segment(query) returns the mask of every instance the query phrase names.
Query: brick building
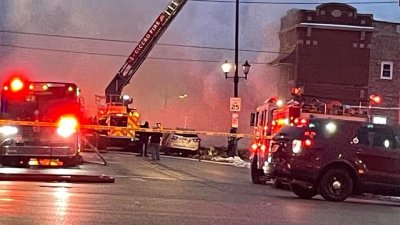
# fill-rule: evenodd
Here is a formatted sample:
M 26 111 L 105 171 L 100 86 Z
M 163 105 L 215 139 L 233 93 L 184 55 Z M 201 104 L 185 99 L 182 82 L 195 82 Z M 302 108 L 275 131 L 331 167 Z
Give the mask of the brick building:
M 280 43 L 280 54 L 270 65 L 280 66 L 281 78 L 279 85 L 279 96 L 290 98 L 290 90 L 293 86 L 302 88 L 304 95 L 307 99 L 315 98 L 323 101 L 335 100 L 348 105 L 368 105 L 370 93 L 382 95 L 384 100 L 381 107 L 397 108 L 399 104 L 400 82 L 400 24 L 375 21 L 372 14 L 359 14 L 354 7 L 341 3 L 328 3 L 317 6 L 315 10 L 290 10 L 287 15 L 281 18 Z M 390 123 L 397 123 L 398 110 L 390 109 L 372 110 L 377 114 L 388 118 Z

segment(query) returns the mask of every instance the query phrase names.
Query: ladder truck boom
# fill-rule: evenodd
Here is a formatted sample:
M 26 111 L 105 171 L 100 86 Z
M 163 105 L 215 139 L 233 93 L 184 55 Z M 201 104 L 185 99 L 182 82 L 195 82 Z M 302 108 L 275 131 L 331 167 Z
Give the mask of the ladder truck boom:
M 147 32 L 135 48 L 128 58 L 125 63 L 118 72 L 109 84 L 105 90 L 105 94 L 107 97 L 107 102 L 115 101 L 112 96 L 120 96 L 124 87 L 129 84 L 131 79 L 135 73 L 139 68 L 146 58 L 149 53 L 162 35 L 168 27 L 179 12 L 187 2 L 189 0 L 172 0 L 168 5 L 166 9 L 160 14 Z

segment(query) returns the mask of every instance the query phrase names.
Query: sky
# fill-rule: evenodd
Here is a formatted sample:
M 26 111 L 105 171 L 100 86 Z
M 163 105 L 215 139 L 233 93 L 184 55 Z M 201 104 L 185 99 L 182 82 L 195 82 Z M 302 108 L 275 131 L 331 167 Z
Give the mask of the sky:
M 165 8 L 171 0 L 4 0 L 0 0 L 0 82 L 13 71 L 22 71 L 37 81 L 61 81 L 77 83 L 81 87 L 88 113 L 93 115 L 96 110 L 94 95 L 103 95 L 106 87 L 123 64 L 128 56 L 156 18 Z M 231 113 L 229 109 L 229 100 L 233 95 L 233 79 L 225 79 L 221 66 L 225 60 L 234 62 L 234 42 L 235 6 L 234 1 L 217 2 L 213 0 L 194 0 L 188 2 L 164 34 L 123 92 L 134 98 L 133 106 L 138 109 L 142 117 L 142 122 L 149 121 L 151 126 L 160 121 L 165 128 L 185 127 L 206 131 L 229 131 L 231 124 Z M 250 113 L 267 98 L 277 94 L 276 85 L 279 81 L 278 68 L 266 65 L 277 56 L 279 48 L 278 34 L 280 25 L 280 19 L 289 9 L 314 9 L 319 4 L 298 4 L 302 3 L 326 3 L 326 1 L 300 0 L 253 0 L 240 3 L 239 50 L 239 66 L 246 60 L 252 65 L 247 80 L 241 79 L 238 86 L 239 95 L 242 99 L 241 111 L 239 115 L 239 133 L 252 133 L 249 124 Z M 397 3 L 371 4 L 351 4 L 358 9 L 358 13 L 374 14 L 374 19 L 400 23 L 400 8 Z M 341 2 L 361 2 L 361 0 L 340 1 Z M 181 94 L 186 94 L 188 98 L 180 99 Z M 368 1 L 383 2 L 382 0 Z

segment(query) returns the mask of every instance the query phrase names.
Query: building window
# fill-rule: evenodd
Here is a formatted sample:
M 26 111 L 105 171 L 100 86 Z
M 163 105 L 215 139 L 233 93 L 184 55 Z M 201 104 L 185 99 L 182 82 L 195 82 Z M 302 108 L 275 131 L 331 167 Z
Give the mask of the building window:
M 311 35 L 312 30 L 309 26 L 307 29 L 307 37 L 310 37 Z
M 381 63 L 381 74 L 380 78 L 383 79 L 390 79 L 391 81 L 393 74 L 393 62 L 392 62 L 385 61 Z

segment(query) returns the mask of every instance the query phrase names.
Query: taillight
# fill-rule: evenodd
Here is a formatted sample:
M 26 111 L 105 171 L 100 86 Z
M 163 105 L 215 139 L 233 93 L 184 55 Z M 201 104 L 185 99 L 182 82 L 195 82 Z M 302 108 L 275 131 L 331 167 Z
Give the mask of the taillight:
M 253 143 L 251 147 L 252 150 L 255 151 L 257 150 L 258 145 L 255 143 Z
M 312 141 L 309 139 L 307 139 L 304 141 L 304 145 L 308 147 L 310 147 L 312 145 Z
M 266 148 L 266 145 L 262 144 L 260 148 L 262 151 L 263 152 L 265 152 Z
M 309 121 L 307 119 L 303 118 L 297 118 L 293 121 L 295 126 L 300 127 L 307 126 Z
M 62 116 L 58 122 L 57 125 L 58 126 L 57 131 L 58 135 L 62 136 L 62 137 L 66 138 L 70 136 L 76 132 L 78 127 L 78 122 L 76 118 L 72 116 Z

